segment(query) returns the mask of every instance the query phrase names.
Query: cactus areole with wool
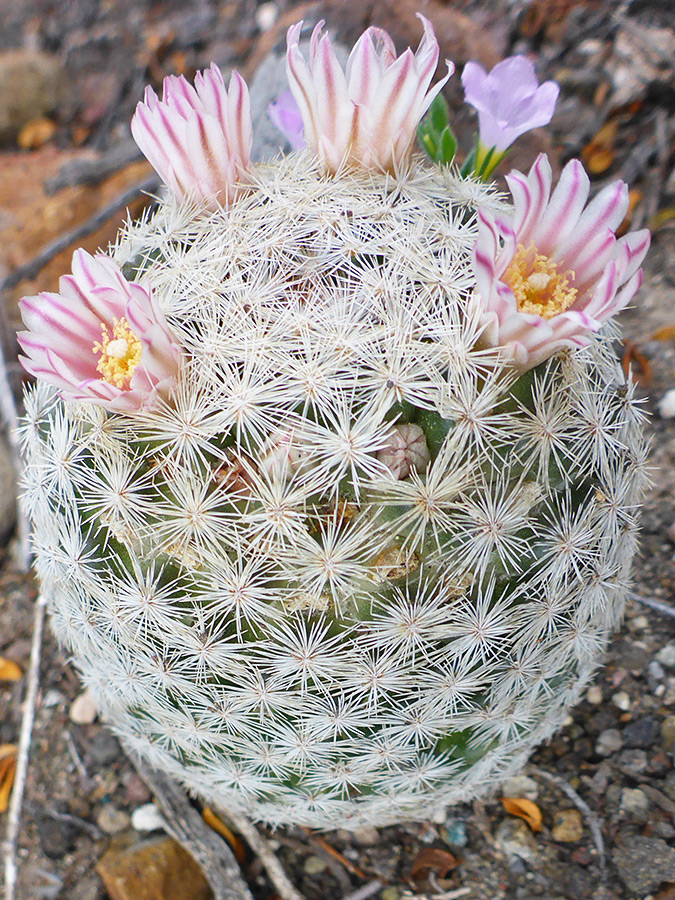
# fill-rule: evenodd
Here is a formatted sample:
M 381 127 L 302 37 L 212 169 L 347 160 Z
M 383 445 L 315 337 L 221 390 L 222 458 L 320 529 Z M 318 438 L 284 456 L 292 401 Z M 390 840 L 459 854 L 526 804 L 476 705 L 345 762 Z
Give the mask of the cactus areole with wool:
M 646 481 L 641 414 L 612 349 L 610 319 L 637 294 L 648 233 L 615 234 L 628 205 L 626 185 L 617 181 L 589 200 L 590 180 L 577 160 L 566 165 L 556 185 L 547 158 L 535 159 L 529 174 L 508 174 L 509 198 L 486 175 L 519 133 L 550 119 L 558 90 L 538 88 L 532 67 L 519 60 L 492 76 L 468 68 L 469 101 L 482 115 L 480 138 L 452 163 L 457 145 L 439 89 L 455 67 L 441 64 L 432 25 L 424 19 L 421 45 L 398 56 L 389 35 L 372 27 L 361 37 L 343 70 L 321 23 L 305 45 L 299 24 L 288 32 L 288 92 L 272 114 L 293 129 L 294 153 L 252 165 L 248 87 L 236 72 L 227 86 L 215 65 L 195 80 L 167 78 L 162 100 L 149 88 L 133 119 L 133 135 L 167 186 L 153 212 L 130 224 L 106 255 L 77 252 L 59 290 L 24 299 L 23 366 L 38 379 L 26 400 L 24 501 L 34 525 L 37 568 L 57 636 L 67 646 L 106 719 L 128 748 L 215 804 L 269 823 L 353 827 L 427 817 L 445 805 L 479 796 L 521 766 L 535 745 L 554 731 L 589 681 L 622 614 L 636 542 L 636 513 Z M 524 70 L 523 98 L 511 91 L 502 114 L 503 79 Z

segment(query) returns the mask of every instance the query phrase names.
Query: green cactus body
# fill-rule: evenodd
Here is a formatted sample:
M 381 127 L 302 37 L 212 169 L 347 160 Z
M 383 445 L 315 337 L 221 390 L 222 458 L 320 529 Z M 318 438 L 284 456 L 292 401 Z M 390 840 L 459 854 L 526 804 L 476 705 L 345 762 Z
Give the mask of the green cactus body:
M 69 648 L 103 714 L 126 745 L 209 800 L 271 823 L 353 827 L 427 817 L 434 808 L 475 797 L 521 766 L 531 749 L 556 728 L 591 676 L 622 613 L 636 541 L 636 510 L 646 479 L 641 417 L 605 333 L 581 351 L 560 355 L 519 378 L 499 361 L 498 351 L 478 349 L 470 255 L 476 236 L 475 205 L 501 206 L 487 188 L 443 170 L 418 167 L 398 178 L 359 173 L 322 177 L 303 154 L 254 169 L 255 186 L 229 209 L 207 212 L 167 199 L 150 219 L 130 225 L 113 252 L 128 277 L 148 282 L 189 358 L 172 402 L 132 417 L 109 414 L 90 404 L 61 401 L 51 388 L 39 384 L 27 396 L 25 503 L 33 519 L 38 568 L 59 639 Z M 390 448 L 403 467 L 396 478 L 387 456 Z

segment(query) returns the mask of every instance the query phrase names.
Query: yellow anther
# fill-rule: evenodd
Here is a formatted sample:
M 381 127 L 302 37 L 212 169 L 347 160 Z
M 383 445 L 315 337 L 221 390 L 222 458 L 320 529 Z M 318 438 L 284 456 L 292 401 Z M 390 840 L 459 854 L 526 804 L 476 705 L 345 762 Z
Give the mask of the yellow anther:
M 511 289 L 516 299 L 520 312 L 539 315 L 546 320 L 565 311 L 572 306 L 576 299 L 578 291 L 569 283 L 574 279 L 574 271 L 560 272 L 556 263 L 548 257 L 538 253 L 533 243 L 527 247 L 519 245 L 512 261 L 502 278 Z
M 109 327 L 105 323 L 101 323 L 102 334 L 100 342 L 95 342 L 93 346 L 93 352 L 101 354 L 97 364 L 97 371 L 102 375 L 103 380 L 122 389 L 128 388 L 135 370 L 140 361 L 142 352 L 142 343 L 130 327 L 126 319 L 114 320 L 111 335 Z

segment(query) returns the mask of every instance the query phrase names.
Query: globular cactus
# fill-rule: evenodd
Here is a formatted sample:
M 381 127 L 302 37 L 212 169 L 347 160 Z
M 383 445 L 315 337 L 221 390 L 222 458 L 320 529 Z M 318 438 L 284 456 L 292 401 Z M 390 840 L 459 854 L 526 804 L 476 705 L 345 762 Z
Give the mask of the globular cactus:
M 529 177 L 513 175 L 515 210 L 480 181 L 408 156 L 410 140 L 383 162 L 371 145 L 366 164 L 337 141 L 316 153 L 317 123 L 308 150 L 251 168 L 223 204 L 209 200 L 214 175 L 191 193 L 177 159 L 169 184 L 181 186 L 148 217 L 129 225 L 108 258 L 78 254 L 59 294 L 24 300 L 26 366 L 42 380 L 27 395 L 25 502 L 34 522 L 37 565 L 57 636 L 69 648 L 104 716 L 128 748 L 212 802 L 270 823 L 332 827 L 424 818 L 441 805 L 474 798 L 521 765 L 536 744 L 552 733 L 587 684 L 622 613 L 636 541 L 636 513 L 646 478 L 640 411 L 600 323 L 635 294 L 646 235 L 613 240 L 625 197 L 623 185 L 580 216 L 588 190 L 577 163 L 567 167 L 549 206 L 550 172 L 540 158 Z M 60 362 L 48 346 L 51 309 L 66 298 L 81 327 L 62 325 Z M 574 271 L 569 243 L 591 228 L 596 255 Z M 337 146 L 349 163 L 332 171 Z M 563 305 L 537 315 L 536 303 Z M 328 51 L 317 42 L 318 67 Z

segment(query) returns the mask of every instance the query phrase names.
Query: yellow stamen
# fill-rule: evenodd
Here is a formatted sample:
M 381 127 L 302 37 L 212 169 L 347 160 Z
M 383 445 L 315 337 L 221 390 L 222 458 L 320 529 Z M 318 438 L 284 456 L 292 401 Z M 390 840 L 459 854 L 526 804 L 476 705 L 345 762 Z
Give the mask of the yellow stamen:
M 502 278 L 513 292 L 520 312 L 538 315 L 545 319 L 549 319 L 567 310 L 575 302 L 578 292 L 570 283 L 574 278 L 574 271 L 560 272 L 556 263 L 548 257 L 538 253 L 533 243 L 527 247 L 519 245 L 512 261 Z
M 109 327 L 105 323 L 101 323 L 102 334 L 100 342 L 95 342 L 93 346 L 93 352 L 102 354 L 97 364 L 97 371 L 102 374 L 103 380 L 122 389 L 128 388 L 135 370 L 140 361 L 142 352 L 142 343 L 130 327 L 126 319 L 113 320 L 112 336 Z

